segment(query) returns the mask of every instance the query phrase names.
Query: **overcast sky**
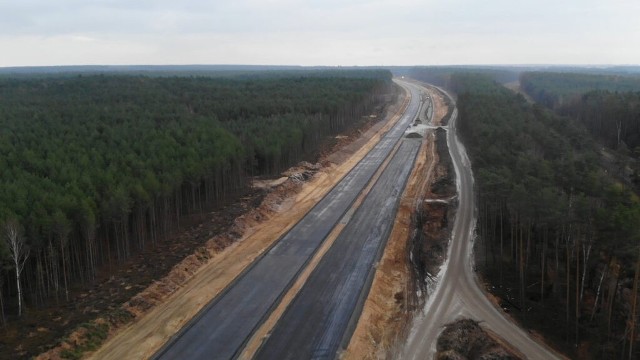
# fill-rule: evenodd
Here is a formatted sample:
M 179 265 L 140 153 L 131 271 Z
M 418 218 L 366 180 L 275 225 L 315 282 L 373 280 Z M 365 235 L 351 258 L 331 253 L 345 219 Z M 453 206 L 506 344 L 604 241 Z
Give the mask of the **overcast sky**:
M 0 0 L 0 66 L 110 64 L 253 64 L 278 65 L 344 65 L 487 64 L 640 64 L 640 0 L 630 0 L 321 0 Z

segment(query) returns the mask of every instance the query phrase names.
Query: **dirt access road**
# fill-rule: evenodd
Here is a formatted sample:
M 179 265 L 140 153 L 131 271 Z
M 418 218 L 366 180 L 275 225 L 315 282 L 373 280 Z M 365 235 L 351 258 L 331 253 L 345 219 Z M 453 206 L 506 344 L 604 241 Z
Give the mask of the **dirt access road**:
M 422 313 L 414 320 L 408 341 L 399 356 L 404 359 L 423 359 L 432 358 L 436 351 L 436 340 L 444 325 L 459 318 L 470 318 L 481 322 L 481 325 L 496 334 L 518 351 L 524 358 L 546 360 L 564 358 L 548 347 L 532 338 L 530 334 L 511 321 L 489 301 L 486 295 L 481 289 L 472 267 L 472 250 L 476 218 L 471 165 L 464 148 L 456 134 L 457 109 L 455 109 L 449 122 L 447 133 L 447 141 L 457 177 L 458 206 L 446 262 L 442 267 L 438 277 L 438 285 L 428 300 Z M 456 106 L 454 100 L 447 94 L 451 100 L 452 106 Z
M 401 110 L 391 120 L 373 128 L 359 140 L 354 143 L 357 147 L 348 152 L 349 159 L 336 165 L 331 165 L 317 174 L 311 182 L 305 185 L 297 197 L 285 201 L 272 218 L 247 230 L 243 239 L 219 254 L 195 274 L 193 278 L 161 304 L 139 319 L 134 324 L 115 335 L 99 350 L 92 357 L 103 359 L 117 359 L 128 358 L 139 359 L 149 357 L 207 303 L 209 299 L 220 293 L 231 281 L 265 251 L 272 243 L 295 225 L 305 213 L 321 200 L 334 185 L 343 177 L 366 155 L 400 119 Z

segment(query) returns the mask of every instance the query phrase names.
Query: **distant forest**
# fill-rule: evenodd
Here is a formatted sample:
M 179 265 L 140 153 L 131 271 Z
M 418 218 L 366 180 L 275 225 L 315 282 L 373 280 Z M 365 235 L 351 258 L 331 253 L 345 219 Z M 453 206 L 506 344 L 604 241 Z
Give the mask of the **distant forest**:
M 632 77 L 578 74 L 526 73 L 521 76 L 522 88 L 538 102 L 556 111 L 562 115 L 566 115 L 581 122 L 592 134 L 610 148 L 626 151 L 635 158 L 640 157 L 640 77 Z
M 481 74 L 491 79 L 500 83 L 505 83 L 517 81 L 520 73 L 517 68 L 505 67 L 493 67 L 489 66 L 483 67 L 479 66 L 475 67 L 471 66 L 432 66 L 430 67 L 417 67 L 411 68 L 406 72 L 406 76 L 438 86 L 447 88 L 451 88 L 454 84 L 452 77 L 459 74 Z
M 596 91 L 617 92 L 635 92 L 640 91 L 640 76 L 629 76 L 613 75 L 570 73 L 540 72 L 526 72 L 520 75 L 521 88 L 539 103 L 550 108 L 556 108 L 578 98 L 587 93 Z
M 108 263 L 123 261 L 134 253 L 154 244 L 175 228 L 181 216 L 202 211 L 241 194 L 246 189 L 248 176 L 276 174 L 301 160 L 313 160 L 328 138 L 360 122 L 393 93 L 390 71 L 319 71 L 312 72 L 286 72 L 218 77 L 160 77 L 113 75 L 75 75 L 15 77 L 0 77 L 0 234 L 5 241 L 0 241 L 0 301 L 3 323 L 6 313 L 12 316 L 24 312 L 22 298 L 27 306 L 46 306 L 53 299 L 67 299 L 71 284 L 92 283 L 99 269 Z

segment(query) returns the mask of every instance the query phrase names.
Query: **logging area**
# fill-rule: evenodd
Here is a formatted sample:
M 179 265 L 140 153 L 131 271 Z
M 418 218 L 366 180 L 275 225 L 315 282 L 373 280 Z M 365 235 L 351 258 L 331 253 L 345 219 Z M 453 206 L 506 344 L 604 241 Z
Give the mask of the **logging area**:
M 170 271 L 174 265 L 188 257 L 195 263 L 182 274 L 186 277 L 210 257 L 212 253 L 195 251 L 220 233 L 233 228 L 238 217 L 261 204 L 271 189 L 250 184 L 280 177 L 282 171 L 304 160 L 314 163 L 334 147 L 378 120 L 385 105 L 396 100 L 397 92 L 388 71 L 347 70 L 220 76 L 68 75 L 0 78 L 0 223 L 2 227 L 0 247 L 0 296 L 1 324 L 0 357 L 30 358 L 64 341 L 80 327 L 86 335 L 83 349 L 66 351 L 60 356 L 73 359 L 105 340 L 112 325 L 126 323 L 137 315 L 122 308 L 122 304 Z M 229 236 L 214 245 L 212 252 L 221 251 L 235 240 Z M 318 170 L 313 164 L 295 173 L 301 180 Z

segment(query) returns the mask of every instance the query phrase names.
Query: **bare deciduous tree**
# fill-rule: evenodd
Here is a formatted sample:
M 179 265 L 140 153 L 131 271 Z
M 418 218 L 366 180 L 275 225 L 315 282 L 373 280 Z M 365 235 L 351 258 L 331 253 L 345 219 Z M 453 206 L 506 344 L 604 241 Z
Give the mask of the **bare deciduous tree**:
M 4 235 L 4 239 L 8 247 L 13 264 L 15 269 L 18 300 L 18 309 L 19 307 L 18 315 L 22 316 L 22 291 L 20 279 L 25 263 L 29 256 L 29 248 L 25 245 L 25 240 L 22 234 L 19 223 L 14 219 L 10 219 L 5 222 L 3 227 Z

